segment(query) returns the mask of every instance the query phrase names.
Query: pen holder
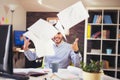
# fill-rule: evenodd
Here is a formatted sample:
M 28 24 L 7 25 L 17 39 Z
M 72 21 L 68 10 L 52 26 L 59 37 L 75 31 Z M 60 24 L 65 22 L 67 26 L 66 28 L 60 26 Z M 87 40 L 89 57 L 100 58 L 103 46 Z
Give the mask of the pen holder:
M 106 49 L 106 53 L 108 54 L 112 54 L 112 49 Z

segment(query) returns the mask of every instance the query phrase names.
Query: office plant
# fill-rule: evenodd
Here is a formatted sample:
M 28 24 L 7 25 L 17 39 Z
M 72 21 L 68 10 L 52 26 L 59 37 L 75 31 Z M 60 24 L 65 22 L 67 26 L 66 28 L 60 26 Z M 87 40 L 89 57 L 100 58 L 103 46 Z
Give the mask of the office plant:
M 102 72 L 101 73 L 102 69 L 101 71 L 102 67 L 102 62 L 98 61 L 96 61 L 90 60 L 90 63 L 86 64 L 83 62 L 81 62 L 81 67 L 83 71 L 83 80 L 101 80 L 101 76 Z

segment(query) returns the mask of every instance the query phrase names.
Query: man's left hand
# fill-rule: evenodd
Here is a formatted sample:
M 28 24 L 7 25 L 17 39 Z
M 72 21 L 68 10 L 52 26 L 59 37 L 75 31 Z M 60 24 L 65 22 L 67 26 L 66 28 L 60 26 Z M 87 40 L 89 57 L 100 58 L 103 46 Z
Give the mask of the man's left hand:
M 78 52 L 79 50 L 78 46 L 78 42 L 79 38 L 76 38 L 73 44 L 72 45 L 72 49 L 75 51 L 73 52 Z

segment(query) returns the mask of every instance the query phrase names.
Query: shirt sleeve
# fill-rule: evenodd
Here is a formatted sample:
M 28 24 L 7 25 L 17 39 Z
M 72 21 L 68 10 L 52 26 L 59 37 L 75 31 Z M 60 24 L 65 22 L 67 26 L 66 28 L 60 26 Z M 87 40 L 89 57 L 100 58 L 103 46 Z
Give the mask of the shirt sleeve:
M 76 54 L 74 51 L 71 51 L 70 57 L 71 55 L 72 63 L 73 63 L 75 67 L 80 67 L 80 62 L 82 61 L 82 57 L 80 52 Z
M 28 50 L 24 52 L 25 57 L 26 56 L 29 61 L 32 61 L 37 59 L 37 57 L 36 53 L 31 52 L 33 51 Z

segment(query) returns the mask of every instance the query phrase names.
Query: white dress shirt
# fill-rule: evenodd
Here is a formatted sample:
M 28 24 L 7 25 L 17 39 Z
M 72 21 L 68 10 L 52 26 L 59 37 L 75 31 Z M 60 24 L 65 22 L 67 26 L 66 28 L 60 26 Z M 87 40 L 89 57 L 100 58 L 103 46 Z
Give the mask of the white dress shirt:
M 80 67 L 80 61 L 82 61 L 82 57 L 80 53 L 75 53 L 72 48 L 71 45 L 71 44 L 64 42 L 63 42 L 57 46 L 54 44 L 53 46 L 55 53 L 55 55 L 53 56 L 45 56 L 44 59 L 44 67 L 46 68 L 50 68 L 50 63 L 54 62 L 58 62 L 59 64 L 59 68 L 67 68 L 71 63 L 71 62 L 75 65 L 73 66 Z M 31 61 L 37 59 L 37 57 L 36 53 L 34 53 L 29 50 L 28 50 L 24 52 L 25 56 Z

